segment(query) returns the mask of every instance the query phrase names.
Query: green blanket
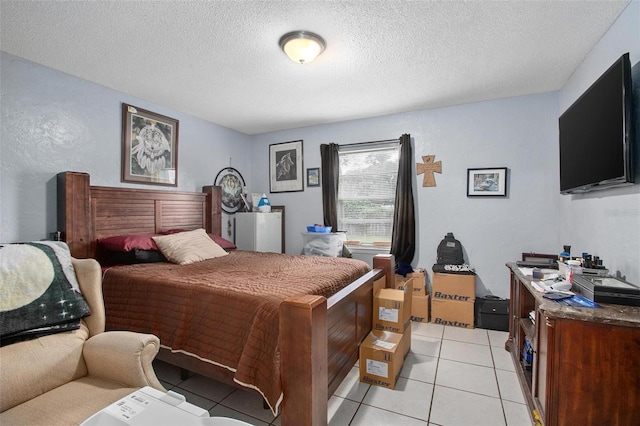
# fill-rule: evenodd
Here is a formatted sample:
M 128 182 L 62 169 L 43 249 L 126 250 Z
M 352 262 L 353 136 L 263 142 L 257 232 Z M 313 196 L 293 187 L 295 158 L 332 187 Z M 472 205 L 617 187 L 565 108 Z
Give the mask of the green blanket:
M 4 345 L 28 338 L 80 328 L 80 319 L 90 314 L 89 307 L 79 290 L 68 247 L 64 242 L 44 242 L 24 243 L 0 245 L 0 344 Z

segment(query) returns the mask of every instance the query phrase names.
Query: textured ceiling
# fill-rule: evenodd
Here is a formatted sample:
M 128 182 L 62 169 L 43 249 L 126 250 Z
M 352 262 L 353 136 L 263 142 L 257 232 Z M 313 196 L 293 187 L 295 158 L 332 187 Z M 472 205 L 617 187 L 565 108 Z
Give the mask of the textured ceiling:
M 558 90 L 624 9 L 629 1 L 249 1 L 2 1 L 0 7 L 0 50 L 248 134 L 515 96 Z M 300 65 L 289 60 L 279 48 L 278 39 L 291 30 L 306 30 L 318 33 L 327 41 L 327 50 L 312 64 Z

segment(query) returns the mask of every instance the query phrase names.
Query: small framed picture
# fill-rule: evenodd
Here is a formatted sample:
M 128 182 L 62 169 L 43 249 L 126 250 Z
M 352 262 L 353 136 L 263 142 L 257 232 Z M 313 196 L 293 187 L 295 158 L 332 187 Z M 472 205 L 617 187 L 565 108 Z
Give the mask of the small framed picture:
M 319 187 L 320 185 L 320 168 L 308 168 L 307 171 L 307 187 Z
M 270 193 L 283 192 L 303 191 L 304 178 L 303 173 L 303 140 L 274 144 L 269 145 L 269 159 Z
M 479 168 L 467 169 L 467 196 L 483 196 L 506 197 L 507 193 L 507 170 L 506 166 L 501 168 Z
M 178 170 L 178 120 L 122 103 L 122 181 L 126 182 L 158 185 L 177 186 Z

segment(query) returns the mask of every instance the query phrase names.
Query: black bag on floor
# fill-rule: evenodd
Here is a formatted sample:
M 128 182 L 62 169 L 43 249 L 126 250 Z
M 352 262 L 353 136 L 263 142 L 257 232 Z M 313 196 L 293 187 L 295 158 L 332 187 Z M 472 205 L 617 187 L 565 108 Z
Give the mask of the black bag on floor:
M 437 250 L 437 264 L 444 265 L 460 265 L 464 263 L 463 251 L 461 243 L 455 238 L 452 232 L 446 234 L 445 238 L 439 243 Z
M 505 331 L 509 331 L 509 299 L 503 299 L 499 297 L 491 295 L 486 295 L 488 296 L 475 298 L 475 324 L 477 328 Z

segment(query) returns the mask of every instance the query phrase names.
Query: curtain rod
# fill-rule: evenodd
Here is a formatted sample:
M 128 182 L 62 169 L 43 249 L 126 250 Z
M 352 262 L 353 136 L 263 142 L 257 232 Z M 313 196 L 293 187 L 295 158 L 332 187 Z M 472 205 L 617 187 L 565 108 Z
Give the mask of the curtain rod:
M 390 143 L 397 142 L 395 143 L 400 143 L 399 137 L 395 139 L 381 140 L 377 141 L 361 142 L 345 144 L 339 144 L 339 149 L 342 148 L 353 147 L 362 145 L 377 144 Z

